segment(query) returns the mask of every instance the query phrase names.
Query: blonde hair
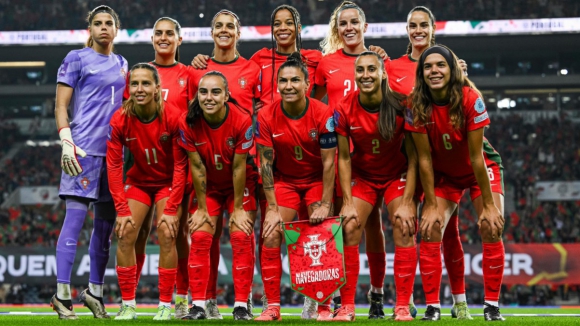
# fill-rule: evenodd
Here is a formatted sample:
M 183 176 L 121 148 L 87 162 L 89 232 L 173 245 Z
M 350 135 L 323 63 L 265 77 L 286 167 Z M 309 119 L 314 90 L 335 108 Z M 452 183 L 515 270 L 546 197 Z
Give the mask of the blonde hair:
M 152 74 L 156 85 L 161 85 L 159 74 L 156 68 L 152 65 L 148 63 L 136 63 L 130 70 L 130 76 L 133 71 L 139 69 L 144 69 L 149 70 Z M 122 114 L 127 116 L 132 117 L 136 116 L 135 105 L 134 101 L 132 97 L 131 97 L 123 103 L 122 108 Z M 157 92 L 155 93 L 154 98 L 156 105 L 156 110 L 158 118 L 162 118 L 164 106 L 163 103 L 163 99 L 161 87 L 159 87 Z M 130 77 L 129 79 L 129 85 L 130 83 Z
M 323 55 L 331 54 L 344 47 L 344 44 L 342 39 L 338 33 L 338 18 L 340 14 L 343 10 L 352 9 L 356 9 L 359 13 L 363 24 L 366 23 L 366 17 L 362 9 L 355 3 L 351 1 L 343 1 L 333 12 L 330 18 L 329 25 L 329 31 L 324 39 L 320 43 L 322 50 Z

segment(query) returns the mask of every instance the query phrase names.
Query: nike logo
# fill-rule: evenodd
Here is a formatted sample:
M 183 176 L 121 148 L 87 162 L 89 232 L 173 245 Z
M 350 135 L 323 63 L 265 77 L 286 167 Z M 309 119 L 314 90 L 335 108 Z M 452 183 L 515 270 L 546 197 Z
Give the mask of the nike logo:
M 461 259 L 453 260 L 452 263 L 453 263 L 463 260 L 463 258 L 459 258 Z
M 250 268 L 250 266 L 246 266 L 242 267 L 236 267 L 236 270 L 238 270 Z
M 433 273 L 436 271 L 432 271 L 427 273 L 422 273 L 422 275 L 428 275 Z
M 274 138 L 284 135 L 284 133 L 280 133 L 282 134 L 273 134 L 273 138 Z
M 503 267 L 503 265 L 499 265 L 497 266 L 490 266 L 490 269 L 496 269 L 502 267 Z
M 406 187 L 407 186 L 398 186 L 398 190 L 400 190 Z
M 89 73 L 91 74 L 95 74 L 99 72 L 99 70 L 90 70 L 89 68 Z
M 399 82 L 406 78 L 408 76 L 403 76 L 405 77 L 398 78 L 397 77 L 396 82 Z
M 110 250 L 110 246 L 109 248 L 103 248 L 103 251 L 109 251 Z
M 338 69 L 334 70 L 329 70 L 329 73 L 332 74 L 340 70 L 341 69 Z
M 361 129 L 363 127 L 361 126 L 356 127 L 352 126 L 351 126 L 350 129 L 351 130 Z
M 128 142 L 134 140 L 138 139 L 136 138 L 126 138 L 126 141 Z
M 205 142 L 201 143 L 195 143 L 195 146 L 199 146 L 207 143 L 208 142 Z
M 272 279 L 276 277 L 274 276 L 268 278 L 264 278 L 264 281 L 267 281 Z
M 405 274 L 403 275 L 399 274 L 398 277 L 402 277 L 400 278 L 412 275 L 412 273 L 408 273 L 410 274 Z
M 66 246 L 70 246 L 77 245 L 77 243 L 75 242 L 71 242 L 67 241 L 66 244 Z
M 490 186 L 496 186 L 496 184 L 490 184 Z
M 271 66 L 273 64 L 268 64 L 270 65 L 264 65 L 263 64 L 262 69 L 265 69 Z
M 244 201 L 243 204 L 244 205 L 245 205 L 251 201 L 252 200 L 246 200 L 248 201 Z
M 201 267 L 204 265 L 189 265 L 190 268 L 194 268 Z

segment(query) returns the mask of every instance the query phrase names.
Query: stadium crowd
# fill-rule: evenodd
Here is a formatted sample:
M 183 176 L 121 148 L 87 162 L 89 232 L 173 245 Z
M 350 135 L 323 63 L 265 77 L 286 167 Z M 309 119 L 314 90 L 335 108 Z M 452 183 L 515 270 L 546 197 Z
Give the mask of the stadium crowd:
M 194 27 L 205 27 L 209 26 L 214 13 L 224 8 L 232 9 L 242 18 L 242 24 L 246 26 L 255 25 L 267 25 L 270 19 L 270 14 L 274 8 L 283 3 L 287 3 L 295 7 L 303 14 L 302 23 L 306 25 L 328 23 L 328 17 L 339 1 L 322 1 L 300 0 L 296 1 L 260 0 L 249 2 L 227 1 L 204 1 L 200 0 L 175 3 L 171 2 L 162 3 L 151 0 L 137 1 L 120 0 L 107 3 L 115 8 L 123 20 L 123 27 L 131 29 L 150 28 L 159 16 L 169 16 L 178 20 L 183 26 Z M 503 1 L 498 0 L 486 1 L 461 1 L 427 0 L 420 4 L 433 9 L 445 7 L 445 10 L 435 10 L 438 20 L 464 20 L 466 16 L 473 20 L 579 17 L 580 13 L 580 4 L 573 0 L 525 0 Z M 55 1 L 41 0 L 0 0 L 0 30 L 7 31 L 32 30 L 62 30 L 86 28 L 85 16 L 88 11 L 103 2 L 99 0 L 80 1 L 74 0 Z M 389 22 L 399 22 L 416 3 L 392 0 L 372 0 L 368 1 L 360 1 L 360 5 L 367 14 L 368 23 Z

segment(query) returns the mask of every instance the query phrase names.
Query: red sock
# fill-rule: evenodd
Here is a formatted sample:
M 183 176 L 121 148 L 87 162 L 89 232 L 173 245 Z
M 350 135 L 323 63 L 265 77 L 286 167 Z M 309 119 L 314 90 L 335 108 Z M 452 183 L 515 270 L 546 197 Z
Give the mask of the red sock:
M 158 276 L 159 274 L 158 280 L 159 298 L 160 302 L 172 302 L 173 292 L 174 286 L 178 269 L 174 268 L 165 269 L 167 268 L 158 267 Z
M 485 301 L 499 301 L 499 297 L 504 271 L 505 249 L 502 241 L 494 243 L 483 243 L 483 261 L 482 261 L 484 281 L 484 296 Z
M 282 266 L 280 252 L 281 252 L 280 248 L 272 248 L 262 247 L 262 278 L 264 286 L 264 291 L 270 305 L 280 305 L 280 284 L 282 273 Z
M 443 254 L 451 289 L 452 294 L 464 294 L 465 290 L 464 271 L 465 271 L 464 260 L 464 253 L 458 229 L 458 216 L 453 214 L 445 230 L 443 238 Z
M 214 237 L 212 243 L 210 251 L 210 266 L 209 277 L 206 292 L 206 298 L 207 300 L 216 298 L 217 286 L 218 271 L 220 259 L 220 242 L 219 237 Z
M 394 273 L 396 291 L 396 306 L 405 306 L 409 304 L 410 297 L 413 293 L 413 289 L 417 263 L 417 249 L 415 244 L 415 246 L 407 248 L 395 246 Z
M 420 270 L 422 278 L 423 289 L 424 289 L 427 305 L 434 304 L 440 304 L 440 298 L 439 300 L 442 270 L 441 251 L 441 242 L 422 242 L 420 245 L 420 253 L 419 257 L 420 263 Z
M 252 253 L 251 251 L 252 257 L 252 275 L 253 273 L 256 262 L 256 243 L 255 234 L 253 231 L 251 235 L 252 249 Z
M 235 302 L 244 302 L 248 299 L 252 284 L 253 276 L 253 255 L 251 254 L 252 242 L 251 237 L 246 235 L 243 231 L 238 231 L 230 233 L 230 238 L 232 250 L 232 276 L 234 283 Z
M 177 272 L 176 279 L 176 284 L 177 294 L 180 295 L 187 295 L 188 291 L 189 278 L 188 275 L 188 258 L 182 258 L 178 260 Z
M 137 265 L 126 267 L 116 266 L 118 280 L 122 298 L 125 301 L 134 300 L 135 298 L 136 289 L 137 285 L 136 281 L 136 277 Z
M 340 289 L 342 301 L 342 305 L 354 305 L 358 279 L 359 275 L 359 267 L 360 263 L 359 250 L 359 245 L 349 246 L 344 245 L 344 249 L 345 271 L 346 280 L 346 284 Z
M 146 256 L 146 254 L 136 254 L 136 284 L 138 285 L 144 264 Z
M 367 252 L 367 256 L 369 265 L 370 273 L 370 284 L 378 289 L 383 287 L 386 269 L 386 252 L 377 253 Z
M 196 231 L 191 236 L 191 244 L 188 264 L 189 278 L 189 285 L 191 293 L 191 300 L 205 300 L 206 290 L 208 283 L 210 264 L 210 250 L 212 243 L 213 236 L 209 233 L 202 231 Z

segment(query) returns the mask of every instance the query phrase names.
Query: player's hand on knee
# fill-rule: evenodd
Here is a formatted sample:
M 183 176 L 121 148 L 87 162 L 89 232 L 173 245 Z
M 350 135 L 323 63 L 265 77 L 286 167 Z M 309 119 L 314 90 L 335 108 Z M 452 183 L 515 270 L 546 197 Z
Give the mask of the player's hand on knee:
M 340 212 L 340 215 L 343 219 L 343 226 L 347 226 L 347 225 L 352 219 L 356 224 L 358 229 L 359 228 L 361 227 L 360 222 L 359 220 L 357 211 L 353 204 L 350 204 L 344 203 L 342 208 Z
M 329 202 L 318 202 L 313 204 L 312 203 L 313 208 L 313 212 L 309 218 L 309 222 L 312 224 L 317 224 L 323 222 L 325 218 L 327 218 L 329 215 L 331 207 L 331 203 Z
M 230 217 L 229 226 L 231 231 L 233 225 L 234 225 L 248 236 L 252 234 L 254 225 L 252 220 L 247 212 L 243 209 L 235 209 Z
M 176 216 L 174 216 L 163 214 L 162 215 L 158 220 L 157 227 L 158 231 L 163 223 L 164 224 L 165 224 L 169 233 L 171 237 L 171 238 L 175 238 L 177 235 L 179 228 L 179 218 Z
M 118 216 L 116 220 L 116 222 L 115 233 L 118 238 L 121 239 L 127 234 L 129 226 L 133 228 L 131 229 L 135 229 L 135 222 L 132 217 L 133 216 Z
M 60 128 L 59 134 L 61 141 L 62 152 L 61 157 L 61 167 L 65 173 L 71 176 L 75 176 L 79 175 L 83 171 L 82 167 L 77 158 L 77 155 L 84 158 L 86 155 L 85 151 L 75 145 L 72 138 L 70 127 Z
M 397 225 L 396 224 L 398 219 L 403 236 L 410 236 L 414 235 L 415 231 L 415 224 L 416 218 L 415 209 L 413 205 L 401 204 L 397 209 L 394 214 L 393 219 L 393 224 Z
M 276 210 L 271 209 L 267 211 L 266 216 L 264 220 L 263 232 L 262 237 L 265 238 L 269 237 L 277 228 L 281 228 L 283 220 L 280 214 L 277 210 Z
M 196 231 L 200 228 L 206 223 L 207 223 L 213 228 L 211 229 L 215 229 L 215 225 L 211 219 L 207 211 L 207 210 L 198 208 L 195 213 L 189 215 L 188 222 L 190 233 L 190 234 Z
M 426 240 L 431 240 L 431 235 L 433 234 L 436 227 L 443 229 L 444 225 L 444 219 L 442 215 L 438 212 L 436 207 L 432 207 L 426 206 L 424 210 L 421 218 L 420 227 L 422 238 Z
M 504 226 L 505 220 L 503 216 L 499 210 L 495 205 L 485 205 L 478 221 L 478 226 L 481 230 L 482 224 L 485 220 L 488 224 L 489 222 L 489 227 L 491 231 L 491 238 L 496 240 L 501 238 L 502 233 Z

